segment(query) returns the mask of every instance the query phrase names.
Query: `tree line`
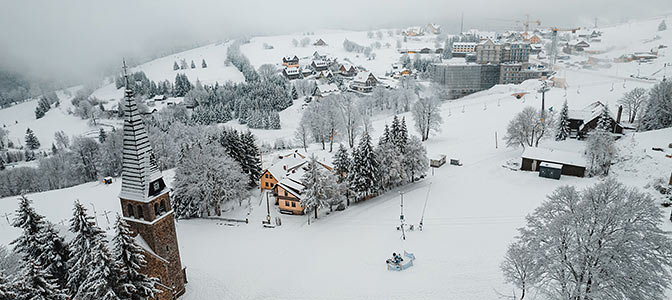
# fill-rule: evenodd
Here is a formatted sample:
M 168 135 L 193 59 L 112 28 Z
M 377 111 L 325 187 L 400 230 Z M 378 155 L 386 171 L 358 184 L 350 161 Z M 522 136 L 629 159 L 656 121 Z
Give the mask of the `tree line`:
M 76 299 L 104 299 L 108 300 L 135 299 L 151 299 L 161 292 L 156 287 L 158 280 L 142 274 L 139 270 L 147 265 L 142 248 L 136 243 L 127 223 L 119 215 L 115 224 L 115 233 L 112 241 L 108 242 L 105 232 L 97 226 L 82 204 L 75 201 L 69 231 L 74 237 L 68 242 L 44 216 L 38 214 L 32 206 L 32 201 L 22 195 L 12 225 L 22 231 L 19 237 L 12 242 L 14 253 L 20 257 L 18 272 L 7 274 L 0 270 L 0 298 L 5 299 L 30 300 L 35 299 L 55 300 Z

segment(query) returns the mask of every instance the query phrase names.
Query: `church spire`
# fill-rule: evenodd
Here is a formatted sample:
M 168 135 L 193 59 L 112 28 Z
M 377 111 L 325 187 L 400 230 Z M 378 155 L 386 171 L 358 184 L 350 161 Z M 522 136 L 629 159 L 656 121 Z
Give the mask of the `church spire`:
M 126 63 L 124 59 L 123 66 L 123 73 L 125 80 L 125 95 L 123 101 L 124 116 L 123 137 L 122 183 L 120 197 L 125 199 L 145 202 L 150 200 L 164 191 L 165 187 L 160 170 L 158 169 L 142 118 L 141 114 L 138 109 L 134 94 L 130 86 Z

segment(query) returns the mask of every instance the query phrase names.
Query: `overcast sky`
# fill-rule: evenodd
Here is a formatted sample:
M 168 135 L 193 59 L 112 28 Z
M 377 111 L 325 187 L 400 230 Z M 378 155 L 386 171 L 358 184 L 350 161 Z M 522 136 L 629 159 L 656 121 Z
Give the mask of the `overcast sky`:
M 253 35 L 287 33 L 323 29 L 359 29 L 363 30 L 420 25 L 433 22 L 443 25 L 446 32 L 453 33 L 459 32 L 460 14 L 464 13 L 465 28 L 504 29 L 515 24 L 512 20 L 523 19 L 527 12 L 533 20 L 540 19 L 543 26 L 583 26 L 593 23 L 594 18 L 598 17 L 598 24 L 613 24 L 631 19 L 658 16 L 672 12 L 672 0 L 639 0 L 635 6 L 632 1 L 616 0 L 571 0 L 567 1 L 511 0 L 471 0 L 467 1 L 439 0 L 341 0 L 337 1 L 301 0 L 218 0 L 192 0 L 188 1 L 166 0 L 130 0 L 110 1 L 82 0 L 0 0 L 0 66 L 35 76 L 84 79 L 95 76 L 119 63 L 122 56 L 140 59 L 175 46 L 207 41 L 215 41 L 246 34 Z

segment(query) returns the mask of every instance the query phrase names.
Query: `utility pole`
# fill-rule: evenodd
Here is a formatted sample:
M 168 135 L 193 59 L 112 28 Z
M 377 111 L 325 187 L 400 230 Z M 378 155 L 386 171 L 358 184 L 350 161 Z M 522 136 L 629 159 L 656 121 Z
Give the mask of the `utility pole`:
M 271 224 L 270 208 L 270 204 L 268 194 L 268 192 L 266 192 L 267 208 L 267 216 L 266 221 L 267 219 L 268 224 Z
M 498 144 L 497 131 L 495 131 L 494 135 L 495 139 L 495 144 L 497 150 L 498 148 Z
M 5 213 L 3 216 L 5 217 L 9 225 L 11 225 L 11 223 L 8 217 L 10 215 L 9 213 Z
M 95 224 L 97 226 L 98 226 L 97 217 L 96 208 L 95 210 L 95 205 L 93 203 L 89 203 L 92 205 L 94 218 Z
M 403 205 L 403 191 L 400 191 L 401 203 L 401 208 L 400 221 L 401 225 L 400 226 L 402 233 L 402 239 L 404 240 L 406 239 L 405 235 L 404 226 L 405 225 L 404 222 Z
M 539 91 L 540 92 L 542 93 L 541 110 L 541 121 L 543 125 L 545 122 L 545 92 L 549 91 L 550 89 L 548 86 L 547 82 L 544 80 L 542 80 L 542 85 Z

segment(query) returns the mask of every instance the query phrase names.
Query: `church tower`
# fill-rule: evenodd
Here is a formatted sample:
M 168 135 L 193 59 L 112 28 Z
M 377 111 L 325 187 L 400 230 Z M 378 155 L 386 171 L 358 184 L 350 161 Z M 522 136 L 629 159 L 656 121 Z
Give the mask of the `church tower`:
M 185 290 L 186 272 L 182 268 L 169 190 L 165 184 L 155 159 L 133 92 L 129 87 L 129 80 L 124 61 L 124 75 L 126 83 L 125 96 L 123 100 L 124 117 L 123 134 L 123 159 L 121 191 L 119 195 L 124 219 L 130 226 L 137 242 L 145 251 L 147 265 L 142 271 L 149 276 L 158 278 L 160 282 L 156 287 L 163 292 L 157 295 L 159 299 L 174 299 L 183 294 Z

